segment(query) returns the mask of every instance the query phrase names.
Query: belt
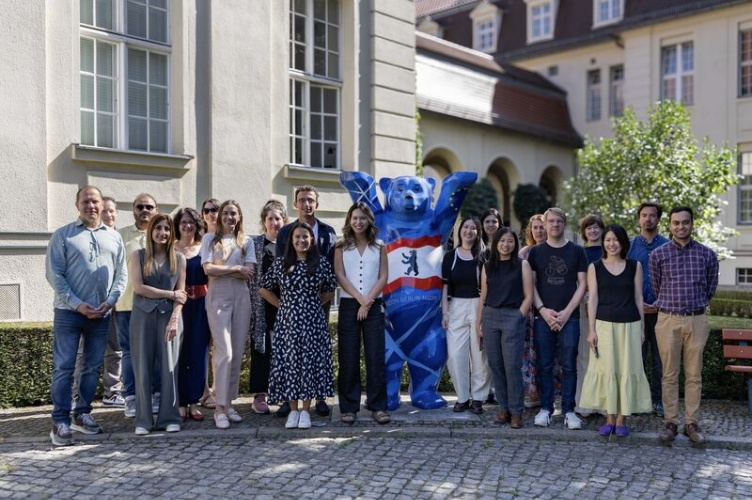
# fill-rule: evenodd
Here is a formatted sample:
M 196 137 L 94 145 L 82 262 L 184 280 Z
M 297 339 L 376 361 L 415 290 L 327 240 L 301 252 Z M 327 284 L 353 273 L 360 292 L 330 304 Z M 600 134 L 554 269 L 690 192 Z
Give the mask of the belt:
M 186 293 L 189 298 L 194 299 L 205 297 L 207 295 L 208 287 L 207 285 L 187 285 L 186 288 Z
M 659 309 L 659 312 L 670 315 L 681 316 L 697 316 L 706 314 L 706 308 L 701 308 L 701 309 L 690 311 L 674 312 L 663 309 Z

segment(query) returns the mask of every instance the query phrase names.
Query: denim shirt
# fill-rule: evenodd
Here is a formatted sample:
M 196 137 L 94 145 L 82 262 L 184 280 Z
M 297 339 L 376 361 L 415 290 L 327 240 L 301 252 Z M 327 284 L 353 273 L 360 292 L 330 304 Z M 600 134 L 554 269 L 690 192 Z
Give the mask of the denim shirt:
M 638 233 L 631 242 L 627 257 L 641 262 L 643 273 L 643 303 L 650 305 L 654 304 L 657 298 L 653 291 L 650 276 L 649 264 L 650 256 L 655 249 L 665 244 L 669 241 L 666 237 L 660 235 L 656 235 L 652 242 L 648 243 L 645 237 Z
M 60 309 L 75 310 L 84 302 L 96 308 L 106 300 L 113 307 L 125 288 L 127 277 L 127 271 L 125 267 L 125 249 L 121 236 L 117 231 L 102 224 L 94 229 L 88 229 L 80 218 L 54 232 L 47 248 L 46 263 L 46 278 L 55 292 L 54 307 Z

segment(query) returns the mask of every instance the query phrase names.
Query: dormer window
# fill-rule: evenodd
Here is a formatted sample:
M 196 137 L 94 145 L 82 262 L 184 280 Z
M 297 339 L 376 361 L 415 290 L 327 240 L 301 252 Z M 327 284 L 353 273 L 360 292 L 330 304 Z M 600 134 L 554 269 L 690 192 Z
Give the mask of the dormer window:
M 473 49 L 487 53 L 492 53 L 497 51 L 498 34 L 501 26 L 501 12 L 499 8 L 492 4 L 484 2 L 478 5 L 469 15 L 473 23 Z
M 594 13 L 593 26 L 597 27 L 618 22 L 623 19 L 624 5 L 624 0 L 593 0 L 594 4 Z
M 525 0 L 527 7 L 527 37 L 528 43 L 552 39 L 554 36 L 554 28 L 558 4 L 558 0 Z

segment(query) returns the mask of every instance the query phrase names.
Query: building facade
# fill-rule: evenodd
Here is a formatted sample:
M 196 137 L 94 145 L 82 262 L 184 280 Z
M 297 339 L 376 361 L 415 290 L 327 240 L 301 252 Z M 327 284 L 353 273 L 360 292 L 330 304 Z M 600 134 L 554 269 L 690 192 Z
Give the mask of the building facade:
M 321 193 L 319 216 L 338 227 L 351 201 L 337 181 L 340 170 L 364 170 L 376 177 L 410 174 L 415 172 L 415 4 L 409 0 L 221 0 L 75 0 L 71 1 L 9 0 L 0 39 L 2 49 L 0 99 L 5 111 L 0 121 L 0 177 L 3 181 L 5 210 L 0 211 L 0 321 L 40 321 L 52 317 L 52 292 L 44 277 L 44 255 L 51 231 L 77 217 L 74 195 L 80 186 L 91 183 L 118 201 L 120 226 L 132 225 L 131 204 L 136 195 L 145 191 L 155 196 L 161 211 L 171 212 L 182 206 L 198 206 L 204 198 L 237 199 L 244 211 L 246 233 L 257 233 L 259 209 L 268 198 L 281 199 L 293 213 L 292 196 L 295 186 L 313 183 Z

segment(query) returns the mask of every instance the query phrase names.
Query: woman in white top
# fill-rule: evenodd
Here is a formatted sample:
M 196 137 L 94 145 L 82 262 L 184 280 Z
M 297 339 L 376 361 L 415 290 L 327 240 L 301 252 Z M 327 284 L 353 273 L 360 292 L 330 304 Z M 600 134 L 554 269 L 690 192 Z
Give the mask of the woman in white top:
M 378 231 L 374 224 L 374 216 L 370 208 L 363 203 L 356 203 L 348 210 L 342 238 L 335 247 L 334 264 L 336 277 L 342 289 L 338 317 L 338 395 L 342 422 L 353 423 L 360 407 L 361 388 L 360 377 L 360 356 L 361 336 L 363 340 L 366 369 L 366 406 L 377 423 L 384 424 L 390 422 L 387 405 L 385 370 L 385 330 L 384 307 L 380 297 L 387 280 L 387 258 L 383 243 L 376 239 Z
M 216 406 L 214 417 L 216 428 L 229 429 L 229 422 L 241 422 L 242 418 L 229 404 L 238 397 L 240 368 L 250 324 L 251 308 L 247 282 L 254 274 L 256 256 L 252 239 L 244 234 L 242 212 L 237 202 L 228 199 L 219 208 L 220 219 L 215 232 L 204 235 L 200 252 L 202 265 L 209 280 L 206 301 L 207 313 L 214 346 L 213 362 L 214 366 L 214 383 Z

